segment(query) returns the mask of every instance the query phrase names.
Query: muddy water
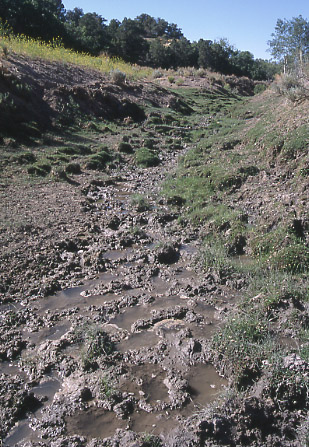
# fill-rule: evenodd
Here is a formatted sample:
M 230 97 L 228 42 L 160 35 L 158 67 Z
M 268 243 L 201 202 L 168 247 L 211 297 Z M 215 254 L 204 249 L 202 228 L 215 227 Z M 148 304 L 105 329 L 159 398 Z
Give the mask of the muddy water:
M 11 430 L 10 435 L 4 439 L 3 444 L 4 447 L 16 447 L 17 443 L 22 443 L 25 439 L 33 441 L 40 441 L 40 439 L 35 431 L 30 428 L 29 423 L 28 421 L 21 421 L 23 422 L 18 422 L 15 427 Z M 24 445 L 22 444 L 18 444 L 19 445 Z
M 17 423 L 10 433 L 5 439 L 3 445 L 6 447 L 13 447 L 17 445 L 23 445 L 23 441 L 26 439 L 35 442 L 35 441 L 40 442 L 39 432 L 31 428 L 31 422 L 32 418 L 40 418 L 42 413 L 42 409 L 51 403 L 55 395 L 59 391 L 61 384 L 56 378 L 51 377 L 44 381 L 40 384 L 30 389 L 29 391 L 39 398 L 44 399 L 40 402 L 42 402 L 42 406 L 33 413 L 29 414 L 25 419 Z
M 219 395 L 226 383 L 211 366 L 184 359 L 179 352 L 190 338 L 179 339 L 179 332 L 186 328 L 193 339 L 208 340 L 221 322 L 217 317 L 218 307 L 210 306 L 200 295 L 190 296 L 190 290 L 200 279 L 193 269 L 193 258 L 198 252 L 197 242 L 179 244 L 180 257 L 176 263 L 168 266 L 160 265 L 153 270 L 150 261 L 144 261 L 156 248 L 157 242 L 165 242 L 164 227 L 159 228 L 151 227 L 147 229 L 148 236 L 147 243 L 143 240 L 129 248 L 115 249 L 118 240 L 110 229 L 106 230 L 107 240 L 102 257 L 105 261 L 107 271 L 81 286 L 71 288 L 36 302 L 32 311 L 43 317 L 46 326 L 32 333 L 29 327 L 22 328 L 23 339 L 38 347 L 47 340 L 56 341 L 65 338 L 76 318 L 87 318 L 103 325 L 111 336 L 117 334 L 115 346 L 117 358 L 121 358 L 121 368 L 115 373 L 117 390 L 124 395 L 131 392 L 134 397 L 133 411 L 122 420 L 114 412 L 98 407 L 95 392 L 91 402 L 87 402 L 83 411 L 78 410 L 74 413 L 70 407 L 70 401 L 65 392 L 57 365 L 51 374 L 31 391 L 44 401 L 42 409 L 52 405 L 58 391 L 65 403 L 65 414 L 73 414 L 65 419 L 65 431 L 68 436 L 78 434 L 89 438 L 105 438 L 113 435 L 118 428 L 157 434 L 167 433 L 180 424 L 179 420 L 192 414 L 195 410 L 210 403 Z M 96 200 L 98 210 L 117 215 L 124 221 L 128 219 L 126 231 L 132 226 L 132 208 L 130 204 L 132 191 L 136 192 L 134 183 L 107 188 Z M 6 440 L 8 447 L 27 440 L 37 439 L 29 424 L 32 416 L 40 420 L 42 408 L 12 430 Z M 184 399 L 175 404 L 171 393 L 166 384 L 175 370 L 188 384 L 187 390 L 172 389 L 176 393 L 183 393 Z M 150 328 L 132 333 L 132 325 L 138 320 L 150 320 L 155 313 L 156 323 L 151 322 Z M 80 347 L 75 344 L 64 347 L 62 353 L 71 357 L 78 363 L 80 359 Z M 196 319 L 172 317 L 174 309 L 184 308 Z M 19 374 L 20 370 L 14 363 L 5 369 L 9 375 Z M 79 373 L 84 375 L 85 384 L 88 379 L 87 374 L 80 368 Z M 133 286 L 128 290 L 122 286 L 132 282 Z M 109 305 L 112 309 L 111 313 L 104 313 Z M 157 213 L 154 206 L 148 213 Z M 160 345 L 165 346 L 165 351 L 160 350 Z M 149 245 L 148 240 L 158 241 Z M 113 237 L 109 244 L 108 237 Z
M 116 344 L 116 349 L 120 352 L 125 353 L 131 350 L 137 350 L 145 348 L 150 348 L 155 346 L 159 342 L 159 338 L 153 331 L 144 331 L 131 334 L 129 337 Z
M 191 368 L 187 375 L 189 385 L 188 390 L 190 393 L 190 400 L 184 408 L 173 410 L 167 410 L 147 412 L 137 408 L 129 416 L 126 420 L 119 419 L 111 412 L 98 408 L 92 408 L 84 412 L 79 412 L 71 417 L 67 418 L 67 430 L 71 433 L 77 433 L 90 439 L 95 437 L 102 438 L 113 436 L 117 428 L 127 428 L 137 432 L 148 433 L 159 435 L 168 433 L 179 424 L 179 420 L 188 416 L 198 409 L 214 401 L 222 392 L 227 383 L 223 378 L 219 377 L 214 368 L 210 365 L 201 364 Z M 151 404 L 158 402 L 168 402 L 169 398 L 167 389 L 163 384 L 164 379 L 166 374 L 158 365 L 146 365 L 130 368 L 130 376 L 135 378 L 130 384 L 122 383 L 121 387 L 132 393 L 137 397 L 140 391 L 145 395 L 145 400 Z
M 67 432 L 79 434 L 88 438 L 106 438 L 114 435 L 116 429 L 128 427 L 128 421 L 115 418 L 115 413 L 99 408 L 91 408 L 90 410 L 78 412 L 74 415 L 66 419 L 66 424 Z
M 189 390 L 191 397 L 192 401 L 195 406 L 204 406 L 208 404 L 214 400 L 222 393 L 224 388 L 227 384 L 227 381 L 219 376 L 214 367 L 211 365 L 200 364 L 191 368 L 189 373 L 187 377 L 189 384 Z

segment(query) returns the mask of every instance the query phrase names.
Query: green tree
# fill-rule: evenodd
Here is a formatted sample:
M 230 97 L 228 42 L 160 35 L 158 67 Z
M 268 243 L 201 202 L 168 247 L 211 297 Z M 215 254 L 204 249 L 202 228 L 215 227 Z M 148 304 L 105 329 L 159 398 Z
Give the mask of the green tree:
M 87 52 L 94 55 L 98 55 L 101 51 L 107 47 L 108 37 L 107 32 L 107 28 L 105 24 L 106 20 L 96 13 L 90 13 L 84 14 L 83 10 L 79 8 L 75 8 L 71 11 L 67 11 L 65 18 L 66 22 L 65 24 L 68 36 L 69 36 L 68 45 L 74 48 L 75 50 Z
M 251 78 L 252 76 L 253 69 L 254 65 L 254 58 L 253 54 L 248 51 L 236 51 L 231 55 L 230 59 L 231 69 L 232 70 L 234 74 L 241 76 L 246 76 Z
M 152 40 L 149 45 L 149 49 L 147 55 L 147 60 L 146 58 L 147 63 L 153 67 L 159 67 L 164 68 L 166 69 L 170 67 L 170 63 L 169 52 L 168 47 L 164 46 L 164 45 L 161 40 L 157 38 Z
M 124 61 L 135 63 L 139 63 L 144 64 L 149 47 L 148 43 L 142 36 L 142 30 L 140 25 L 135 20 L 124 18 L 124 20 L 120 23 L 114 20 L 110 24 L 108 28 L 108 33 L 110 37 L 110 45 L 109 50 L 112 55 L 121 57 Z
M 63 25 L 65 9 L 61 0 L 0 0 L 0 17 L 10 25 L 15 33 L 20 34 L 24 34 L 36 38 L 40 38 L 47 41 L 55 37 L 61 36 L 65 35 L 64 24 Z
M 189 40 L 184 37 L 179 38 L 181 39 L 173 39 L 169 47 L 170 59 L 170 65 L 176 68 L 179 67 L 185 67 L 192 66 L 196 65 L 197 59 L 196 53 L 194 48 L 191 44 Z
M 284 70 L 285 72 L 289 61 L 294 61 L 302 66 L 304 54 L 309 53 L 309 22 L 300 15 L 289 20 L 278 19 L 276 24 L 275 31 L 272 35 L 272 39 L 268 43 L 271 55 L 277 60 L 283 63 Z

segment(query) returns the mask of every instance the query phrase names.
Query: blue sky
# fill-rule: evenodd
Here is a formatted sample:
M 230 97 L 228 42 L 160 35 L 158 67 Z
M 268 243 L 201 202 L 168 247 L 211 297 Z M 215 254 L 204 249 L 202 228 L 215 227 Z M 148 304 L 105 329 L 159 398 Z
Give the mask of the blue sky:
M 115 0 L 111 1 L 103 0 L 62 0 L 66 9 L 81 8 L 86 12 L 96 12 L 109 21 L 114 18 L 122 21 L 123 17 L 134 18 L 142 13 L 146 13 L 154 17 L 160 17 L 170 22 L 176 23 L 188 39 L 193 41 L 201 38 L 215 40 L 224 37 L 239 50 L 247 50 L 252 52 L 256 58 L 270 59 L 270 54 L 266 51 L 268 47 L 266 42 L 270 39 L 278 18 L 287 19 L 301 15 L 305 18 L 309 19 L 309 0 L 259 0 L 255 1 L 241 0 L 179 0 L 175 1 L 169 0 Z

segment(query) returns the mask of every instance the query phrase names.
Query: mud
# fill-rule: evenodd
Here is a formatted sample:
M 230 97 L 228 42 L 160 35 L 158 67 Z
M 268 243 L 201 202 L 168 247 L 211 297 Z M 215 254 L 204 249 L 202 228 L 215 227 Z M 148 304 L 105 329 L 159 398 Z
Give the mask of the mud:
M 61 242 L 62 258 L 65 262 L 82 262 L 85 268 L 73 276 L 76 285 L 38 299 L 34 293 L 19 306 L 2 305 L 3 312 L 16 314 L 23 322 L 17 326 L 21 342 L 21 355 L 1 370 L 9 377 L 16 375 L 22 378 L 24 387 L 39 403 L 39 408 L 28 409 L 23 420 L 14 428 L 14 417 L 9 422 L 3 445 L 19 445 L 44 439 L 78 436 L 87 440 L 113 437 L 117 429 L 130 430 L 138 433 L 167 434 L 198 408 L 214 400 L 223 386 L 228 385 L 207 362 L 207 343 L 221 319 L 214 305 L 217 301 L 213 291 L 221 293 L 211 278 L 207 279 L 195 272 L 194 267 L 199 248 L 195 237 L 191 243 L 189 233 L 178 227 L 167 206 L 157 204 L 155 198 L 160 179 L 164 176 L 164 166 L 175 166 L 178 154 L 168 153 L 160 168 L 128 170 L 125 181 L 118 182 L 119 176 L 107 186 L 89 189 L 88 195 L 95 208 L 90 217 L 100 224 L 100 238 L 89 243 L 88 235 L 86 249 L 77 242 Z M 87 332 L 94 334 L 101 329 L 110 340 L 112 350 L 99 349 L 87 358 L 93 342 L 88 345 Z M 149 210 L 138 213 L 131 205 L 132 192 L 146 194 L 151 205 Z M 94 274 L 87 266 L 86 258 L 93 250 L 99 258 L 101 272 Z M 133 236 L 132 229 L 137 225 L 141 226 L 140 234 Z
M 138 168 L 128 156 L 121 166 L 108 169 L 103 173 L 83 169 L 74 183 L 45 180 L 24 184 L 22 179 L 6 179 L 1 190 L 2 224 L 0 235 L 3 251 L 1 259 L 0 310 L 0 436 L 4 446 L 51 447 L 147 447 L 154 445 L 168 447 L 189 447 L 227 445 L 251 445 L 279 446 L 280 433 L 293 429 L 302 422 L 302 413 L 293 412 L 293 420 L 289 421 L 289 412 L 275 413 L 272 400 L 264 398 L 264 376 L 256 386 L 253 396 L 230 396 L 229 378 L 220 376 L 220 359 L 211 365 L 210 339 L 224 323 L 224 318 L 235 305 L 241 294 L 237 278 L 229 283 L 218 275 L 203 271 L 200 264 L 202 235 L 184 219 L 181 203 L 167 203 L 160 191 L 163 179 L 173 175 L 179 159 L 191 146 L 182 141 L 181 149 L 171 147 L 160 152 L 160 165 L 146 169 Z M 126 98 L 132 101 L 140 94 L 140 100 L 144 105 L 151 91 L 158 108 L 169 105 L 171 94 L 148 83 L 144 89 L 96 84 L 98 75 L 94 73 L 87 94 L 91 95 L 95 89 L 110 90 L 115 96 L 115 104 Z M 143 140 L 151 135 L 158 147 L 166 148 L 166 131 L 171 142 L 179 141 L 178 131 L 185 134 L 188 129 L 170 125 L 155 131 L 146 119 L 140 126 L 118 122 L 118 132 Z M 61 90 L 55 74 L 56 63 L 40 69 L 45 78 L 55 84 L 56 95 L 67 96 L 75 92 L 74 83 L 88 84 L 83 69 Z M 114 147 L 123 136 L 104 132 L 98 136 L 99 142 Z M 137 193 L 147 199 L 148 206 L 139 210 L 132 200 Z M 306 365 L 296 356 L 287 363 L 307 374 Z M 251 263 L 250 257 L 245 254 L 233 259 L 244 268 Z M 297 341 L 288 336 L 279 341 L 284 346 L 298 347 Z M 55 105 L 55 95 L 45 98 L 52 110 Z M 26 59 L 19 69 L 32 71 Z

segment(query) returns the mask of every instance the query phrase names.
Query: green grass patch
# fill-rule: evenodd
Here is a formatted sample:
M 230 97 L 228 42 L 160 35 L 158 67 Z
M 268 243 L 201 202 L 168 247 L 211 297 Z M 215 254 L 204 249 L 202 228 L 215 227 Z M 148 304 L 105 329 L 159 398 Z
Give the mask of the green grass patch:
M 145 168 L 157 166 L 160 162 L 160 159 L 155 151 L 145 147 L 136 150 L 135 155 L 135 160 L 137 165 Z

